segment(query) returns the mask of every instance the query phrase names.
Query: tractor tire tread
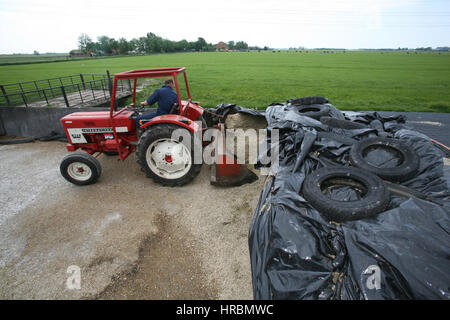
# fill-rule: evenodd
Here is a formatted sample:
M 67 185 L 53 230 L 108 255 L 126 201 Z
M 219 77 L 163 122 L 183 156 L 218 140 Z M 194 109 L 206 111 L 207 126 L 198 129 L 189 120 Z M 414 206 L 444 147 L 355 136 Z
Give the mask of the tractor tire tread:
M 165 179 L 153 173 L 147 164 L 146 158 L 146 151 L 151 142 L 158 137 L 170 137 L 171 133 L 174 129 L 178 129 L 182 127 L 176 125 L 168 124 L 158 124 L 158 130 L 154 130 L 156 126 L 150 129 L 147 129 L 140 137 L 136 151 L 137 162 L 140 166 L 141 170 L 145 172 L 147 177 L 152 179 L 155 182 L 164 186 L 175 187 L 182 186 L 190 182 L 200 173 L 203 164 L 192 164 L 191 168 L 187 174 L 180 178 L 172 180 Z M 194 140 L 192 137 L 192 143 Z

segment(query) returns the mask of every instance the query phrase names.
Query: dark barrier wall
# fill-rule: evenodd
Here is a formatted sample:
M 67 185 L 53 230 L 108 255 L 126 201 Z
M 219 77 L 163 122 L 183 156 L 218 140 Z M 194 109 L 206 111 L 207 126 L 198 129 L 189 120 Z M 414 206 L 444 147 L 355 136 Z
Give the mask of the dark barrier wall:
M 53 131 L 59 134 L 64 134 L 60 119 L 64 116 L 73 112 L 109 110 L 109 108 L 50 108 L 46 107 L 42 108 L 35 107 L 31 108 L 17 107 L 0 107 L 0 134 L 1 132 L 1 122 L 3 122 L 4 134 L 9 135 L 29 137 L 41 137 L 49 135 Z
M 0 117 L 0 136 L 5 135 L 6 133 L 4 128 L 3 123 L 1 116 Z

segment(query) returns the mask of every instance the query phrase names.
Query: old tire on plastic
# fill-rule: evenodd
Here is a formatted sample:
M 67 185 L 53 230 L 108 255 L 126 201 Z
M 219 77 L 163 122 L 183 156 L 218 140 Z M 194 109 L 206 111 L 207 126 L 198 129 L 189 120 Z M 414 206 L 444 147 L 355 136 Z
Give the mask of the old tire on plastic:
M 360 219 L 374 216 L 387 208 L 390 200 L 389 193 L 383 181 L 375 175 L 356 168 L 346 167 L 323 167 L 313 172 L 306 177 L 302 189 L 304 198 L 316 209 L 322 214 L 332 221 L 341 222 Z M 329 184 L 354 186 L 356 185 L 363 190 L 363 198 L 353 201 L 342 201 L 331 199 L 323 191 L 324 186 Z
M 73 153 L 66 156 L 62 161 L 60 165 L 60 171 L 63 177 L 68 181 L 74 184 L 79 185 L 87 185 L 95 183 L 101 175 L 101 166 L 97 159 L 90 155 L 86 153 Z
M 298 114 L 302 116 L 306 116 L 319 120 L 320 118 L 324 116 L 328 116 L 330 112 L 330 107 L 326 105 L 321 104 L 318 104 L 314 105 L 294 106 L 294 111 Z
M 327 98 L 320 96 L 309 96 L 307 97 L 292 99 L 287 100 L 287 103 L 290 103 L 294 105 L 305 105 L 320 104 L 324 104 L 329 103 L 329 100 Z
M 320 121 L 324 124 L 330 127 L 350 130 L 359 129 L 365 129 L 370 127 L 368 126 L 358 122 L 347 120 L 338 119 L 331 117 L 325 116 L 320 118 Z
M 158 124 L 146 130 L 142 135 L 139 140 L 136 153 L 139 164 L 148 177 L 152 179 L 156 182 L 166 186 L 182 186 L 192 181 L 200 172 L 202 164 L 194 164 L 194 154 L 191 150 L 196 142 L 192 134 L 186 129 L 176 125 L 168 124 Z M 176 140 L 172 139 L 172 133 L 176 130 L 185 130 L 185 134 L 189 137 L 190 141 Z
M 414 177 L 418 172 L 420 161 L 419 157 L 412 148 L 397 140 L 389 138 L 376 137 L 364 139 L 353 145 L 350 151 L 350 162 L 355 166 L 375 174 L 383 179 L 395 182 L 400 182 L 408 180 Z M 392 151 L 399 155 L 400 159 L 400 163 L 392 167 L 380 167 L 370 163 L 365 158 L 367 152 L 375 148 L 384 148 Z

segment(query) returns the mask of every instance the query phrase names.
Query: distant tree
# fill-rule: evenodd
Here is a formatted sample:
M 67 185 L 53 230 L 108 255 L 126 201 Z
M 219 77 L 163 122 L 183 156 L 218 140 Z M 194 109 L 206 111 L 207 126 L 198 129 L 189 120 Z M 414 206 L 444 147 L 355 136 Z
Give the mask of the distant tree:
M 130 44 L 126 39 L 122 37 L 118 41 L 118 49 L 120 54 L 123 55 L 127 54 L 130 51 L 132 51 L 132 48 Z
M 93 44 L 91 39 L 87 34 L 83 33 L 78 37 L 78 46 L 80 50 L 84 53 L 87 53 L 91 48 L 92 50 L 92 44 Z
M 422 48 L 417 48 L 414 50 L 419 51 L 432 51 L 432 47 L 428 47 L 424 48 L 426 47 L 420 47 Z
M 110 38 L 110 40 L 111 54 L 112 54 L 116 55 L 120 53 L 119 44 L 119 42 L 113 38 Z
M 105 54 L 120 54 L 124 55 L 130 53 L 157 53 L 174 52 L 197 51 L 215 51 L 215 46 L 211 43 L 207 43 L 205 39 L 201 37 L 198 37 L 197 41 L 188 42 L 187 40 L 175 41 L 164 39 L 149 31 L 145 36 L 138 39 L 134 38 L 129 41 L 122 37 L 118 41 L 105 35 L 98 37 L 96 42 L 92 42 L 88 35 L 83 33 L 78 37 L 79 48 L 84 54 L 89 53 L 95 53 L 100 55 Z M 236 42 L 230 40 L 228 43 L 230 49 L 249 50 L 248 44 L 243 41 Z M 260 50 L 262 49 L 256 46 L 254 47 L 249 47 L 253 50 Z M 264 50 L 268 50 L 269 48 L 265 46 Z
M 216 50 L 216 46 L 211 43 L 208 43 L 207 46 L 206 51 L 210 51 L 211 52 Z
M 112 48 L 111 43 L 113 39 L 112 39 L 107 36 L 102 36 L 98 37 L 98 45 L 99 51 L 104 54 L 111 54 L 112 52 Z
M 39 52 L 35 50 L 33 53 L 35 55 L 39 55 Z
M 183 39 L 183 40 L 176 42 L 174 46 L 175 46 L 175 51 L 184 51 L 188 50 L 189 43 L 188 42 L 188 41 Z
M 129 52 L 134 53 L 136 53 L 137 52 L 136 47 L 136 42 L 139 41 L 135 38 L 131 39 L 128 43 L 129 47 Z
M 165 39 L 164 38 L 161 42 L 161 48 L 162 48 L 161 52 L 174 52 L 175 50 L 175 43 L 172 41 Z
M 163 43 L 162 45 L 163 40 L 161 37 L 157 36 L 154 33 L 151 32 L 147 33 L 145 43 L 146 41 L 145 52 L 148 53 L 158 53 L 163 52 Z
M 195 47 L 196 51 L 200 51 L 208 49 L 207 48 L 207 44 L 204 38 L 201 37 L 200 36 L 195 44 Z
M 238 50 L 247 50 L 248 48 L 248 44 L 243 41 L 238 41 L 235 46 L 235 49 Z
M 147 53 L 148 51 L 147 46 L 148 48 L 147 42 L 147 38 L 145 37 L 140 37 L 139 39 L 135 39 L 135 45 L 134 50 L 135 50 L 140 53 Z

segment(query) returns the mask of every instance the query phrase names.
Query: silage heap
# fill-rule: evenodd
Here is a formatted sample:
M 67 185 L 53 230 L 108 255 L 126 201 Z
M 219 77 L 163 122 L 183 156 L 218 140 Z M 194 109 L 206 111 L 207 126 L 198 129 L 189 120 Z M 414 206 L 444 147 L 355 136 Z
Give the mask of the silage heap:
M 443 162 L 443 152 L 431 142 L 429 138 L 406 125 L 404 116 L 384 117 L 375 112 L 341 112 L 326 101 L 306 101 L 305 104 L 326 104 L 329 108 L 329 116 L 338 119 L 346 119 L 366 126 L 358 129 L 331 128 L 318 120 L 294 112 L 295 106 L 289 103 L 272 104 L 264 112 L 247 109 L 234 105 L 219 105 L 214 112 L 226 115 L 239 112 L 257 116 L 265 115 L 268 133 L 267 142 L 270 146 L 270 131 L 279 129 L 280 164 L 276 174 L 267 178 L 249 230 L 249 245 L 251 262 L 254 299 L 450 299 L 450 274 L 450 224 L 449 215 L 450 209 L 449 192 L 450 172 Z M 302 188 L 306 176 L 315 170 L 327 165 L 320 157 L 325 157 L 338 165 L 349 166 L 350 142 L 376 136 L 396 139 L 413 148 L 420 158 L 418 174 L 400 184 L 423 193 L 436 202 L 391 193 L 389 204 L 386 210 L 372 217 L 339 223 L 331 221 L 318 211 L 303 197 Z M 334 199 L 352 200 L 352 189 L 344 186 L 333 194 Z M 308 150 L 301 150 L 303 138 L 315 134 L 314 142 Z M 307 153 L 297 170 L 293 170 L 300 152 Z M 381 159 L 392 155 L 380 152 L 378 160 L 380 164 L 390 159 Z

